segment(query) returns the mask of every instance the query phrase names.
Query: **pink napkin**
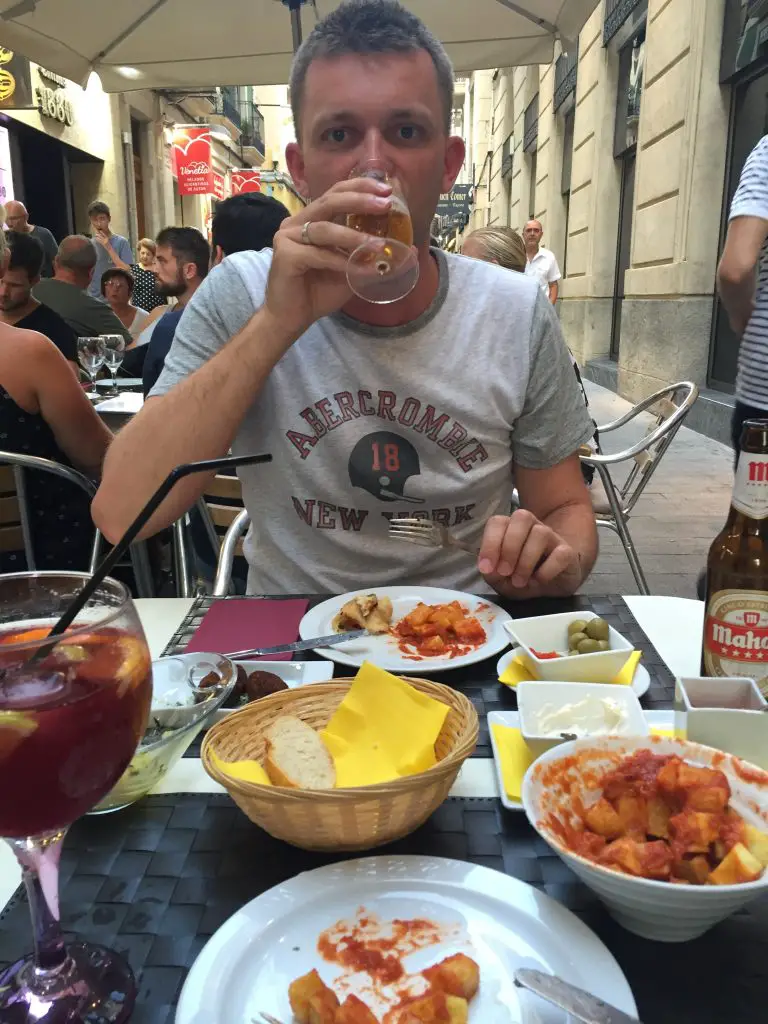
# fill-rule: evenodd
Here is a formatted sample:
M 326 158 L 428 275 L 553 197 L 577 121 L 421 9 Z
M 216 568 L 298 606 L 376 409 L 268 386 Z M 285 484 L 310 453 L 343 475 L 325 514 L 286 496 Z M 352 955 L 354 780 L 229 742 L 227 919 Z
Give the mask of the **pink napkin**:
M 308 607 L 307 600 L 291 599 L 282 600 L 248 599 L 220 600 L 213 603 L 193 635 L 186 652 L 206 652 L 223 654 L 245 649 L 279 645 L 293 642 L 298 639 L 299 624 Z M 289 653 L 267 656 L 267 660 L 291 660 L 293 654 Z

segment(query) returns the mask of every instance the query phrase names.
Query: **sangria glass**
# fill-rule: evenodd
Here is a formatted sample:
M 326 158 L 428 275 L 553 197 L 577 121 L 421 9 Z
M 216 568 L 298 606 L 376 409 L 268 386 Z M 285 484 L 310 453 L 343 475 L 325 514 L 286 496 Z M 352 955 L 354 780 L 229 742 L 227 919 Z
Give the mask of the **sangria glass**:
M 351 289 L 358 297 L 376 304 L 388 304 L 402 299 L 412 291 L 418 281 L 419 273 L 418 257 L 413 248 L 413 227 L 407 204 L 397 179 L 388 173 L 384 165 L 376 161 L 369 161 L 353 169 L 350 178 L 369 177 L 392 185 L 392 205 L 387 212 L 380 214 L 352 214 L 347 217 L 347 226 L 371 236 L 351 253 L 347 266 L 347 280 Z
M 105 352 L 104 363 L 110 372 L 112 380 L 111 381 L 112 386 L 108 392 L 110 396 L 116 396 L 120 393 L 117 384 L 117 373 L 124 359 L 126 348 L 126 342 L 124 336 L 117 334 L 105 334 L 100 336 L 104 343 Z
M 90 383 L 90 389 L 87 393 L 91 398 L 97 394 L 95 386 L 95 376 L 104 363 L 106 354 L 106 349 L 103 339 L 99 336 L 93 337 L 77 337 L 77 351 L 79 363 L 88 376 Z
M 65 944 L 59 922 L 58 871 L 62 843 L 69 825 L 92 808 L 112 789 L 127 767 L 146 728 L 151 698 L 151 661 L 145 636 L 129 593 L 120 582 L 107 578 L 64 634 L 47 643 L 48 631 L 89 577 L 81 573 L 40 572 L 0 575 L 0 772 L 5 781 L 0 794 L 0 835 L 9 843 L 20 864 L 32 914 L 34 951 L 0 972 L 0 1020 L 5 1024 L 114 1024 L 128 1020 L 137 993 L 131 968 L 119 954 L 79 939 Z

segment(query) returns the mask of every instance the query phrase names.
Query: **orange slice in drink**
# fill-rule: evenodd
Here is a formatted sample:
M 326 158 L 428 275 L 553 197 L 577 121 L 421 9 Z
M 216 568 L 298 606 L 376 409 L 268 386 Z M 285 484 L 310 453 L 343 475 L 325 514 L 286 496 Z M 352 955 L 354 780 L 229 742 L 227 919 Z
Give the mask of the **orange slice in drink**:
M 12 754 L 13 754 L 20 744 L 38 728 L 38 722 L 32 714 L 26 712 L 3 710 L 0 714 L 0 763 Z

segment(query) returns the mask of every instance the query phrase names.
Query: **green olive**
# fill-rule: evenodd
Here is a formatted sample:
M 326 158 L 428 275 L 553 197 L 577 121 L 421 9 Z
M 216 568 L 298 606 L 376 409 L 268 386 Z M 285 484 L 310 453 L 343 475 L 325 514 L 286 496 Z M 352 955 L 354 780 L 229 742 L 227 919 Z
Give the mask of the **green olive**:
M 605 640 L 600 640 L 602 641 L 598 641 L 601 651 L 606 651 L 610 650 L 610 645 L 609 641 Z
M 595 640 L 604 641 L 608 640 L 609 634 L 609 626 L 604 620 L 598 617 L 593 619 L 588 622 L 584 631 L 588 637 Z
M 579 654 L 588 654 L 595 653 L 600 651 L 599 641 L 591 638 L 586 639 L 581 641 L 578 646 L 578 650 Z
M 587 634 L 583 632 L 579 632 L 572 634 L 569 638 L 568 642 L 570 650 L 576 650 L 580 642 L 584 640 L 588 639 Z
M 576 633 L 583 633 L 587 624 L 587 620 L 581 619 L 572 621 L 568 626 L 567 632 L 569 637 Z

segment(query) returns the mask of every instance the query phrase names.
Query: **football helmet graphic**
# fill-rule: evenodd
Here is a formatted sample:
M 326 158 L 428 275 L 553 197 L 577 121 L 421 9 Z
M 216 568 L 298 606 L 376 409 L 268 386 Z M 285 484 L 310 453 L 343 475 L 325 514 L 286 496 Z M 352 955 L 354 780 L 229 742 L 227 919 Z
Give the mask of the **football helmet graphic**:
M 387 502 L 403 501 L 422 504 L 424 499 L 407 495 L 403 492 L 410 477 L 420 475 L 420 462 L 418 453 L 412 443 L 400 435 L 387 431 L 379 431 L 365 436 L 355 446 L 349 459 L 348 470 L 351 484 L 364 490 L 379 500 Z

